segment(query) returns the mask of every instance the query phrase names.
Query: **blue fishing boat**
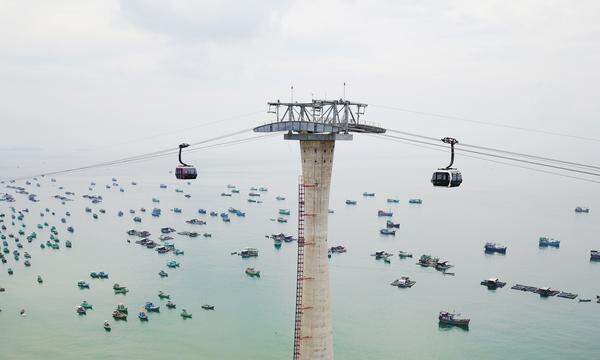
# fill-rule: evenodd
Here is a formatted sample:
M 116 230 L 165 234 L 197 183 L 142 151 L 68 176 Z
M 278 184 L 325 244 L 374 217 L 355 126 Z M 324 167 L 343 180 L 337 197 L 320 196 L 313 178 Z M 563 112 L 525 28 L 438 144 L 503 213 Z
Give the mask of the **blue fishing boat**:
M 180 208 L 173 208 L 173 212 L 176 213 L 181 213 L 182 211 L 182 209 Z
M 389 217 L 393 216 L 393 213 L 390 211 L 378 210 L 378 216 L 381 217 Z
M 422 204 L 422 200 L 417 198 L 413 198 L 415 199 L 410 199 L 409 202 L 409 204 Z
M 160 188 L 163 189 L 167 188 L 167 185 L 163 184 L 160 184 Z
M 145 312 L 139 312 L 138 314 L 138 318 L 142 321 L 148 321 L 148 318 Z
M 578 213 L 589 213 L 590 211 L 590 209 L 586 207 L 582 207 L 578 206 L 575 208 L 575 212 Z
M 159 217 L 161 214 L 161 209 L 157 208 L 154 208 L 152 211 L 151 215 L 155 217 Z

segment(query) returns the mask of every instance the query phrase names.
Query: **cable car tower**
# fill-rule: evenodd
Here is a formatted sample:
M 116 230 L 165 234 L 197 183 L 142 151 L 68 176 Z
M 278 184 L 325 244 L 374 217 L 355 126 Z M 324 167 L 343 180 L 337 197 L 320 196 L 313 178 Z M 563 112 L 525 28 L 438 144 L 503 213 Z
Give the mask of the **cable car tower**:
M 327 231 L 330 187 L 335 141 L 340 140 L 348 141 L 353 139 L 352 133 L 385 133 L 386 129 L 367 124 L 361 120 L 367 104 L 341 100 L 313 100 L 305 103 L 293 102 L 269 102 L 269 113 L 275 114 L 275 122 L 256 127 L 254 132 L 285 132 L 284 139 L 300 141 L 302 172 L 299 186 L 298 221 L 298 245 L 295 325 L 293 359 L 333 359 L 333 341 L 329 281 Z

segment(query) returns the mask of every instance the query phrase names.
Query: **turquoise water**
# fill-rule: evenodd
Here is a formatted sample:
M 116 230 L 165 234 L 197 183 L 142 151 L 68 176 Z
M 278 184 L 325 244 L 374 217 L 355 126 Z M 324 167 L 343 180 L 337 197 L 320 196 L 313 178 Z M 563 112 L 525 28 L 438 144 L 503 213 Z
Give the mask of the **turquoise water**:
M 32 188 L 41 201 L 35 204 L 18 194 L 14 204 L 0 203 L 0 212 L 8 213 L 10 205 L 31 210 L 24 220 L 28 232 L 37 231 L 38 239 L 24 247 L 32 256 L 30 269 L 8 257 L 9 263 L 0 266 L 0 283 L 7 291 L 0 294 L 0 348 L 3 359 L 115 359 L 199 358 L 204 359 L 290 359 L 293 330 L 296 243 L 284 244 L 278 251 L 264 235 L 277 232 L 295 233 L 296 195 L 298 164 L 297 143 L 283 151 L 266 159 L 227 151 L 196 156 L 195 163 L 201 163 L 199 178 L 190 185 L 177 181 L 167 172 L 173 164 L 165 160 L 59 176 L 55 184 L 44 178 L 41 188 Z M 589 250 L 600 248 L 600 228 L 595 209 L 599 209 L 597 185 L 505 168 L 462 159 L 465 184 L 457 190 L 433 189 L 427 181 L 440 156 L 426 154 L 416 160 L 411 152 L 377 157 L 349 151 L 346 144 L 338 146 L 332 186 L 329 243 L 346 246 L 348 253 L 330 258 L 335 352 L 338 359 L 404 358 L 409 359 L 595 359 L 600 348 L 596 327 L 600 320 L 600 304 L 539 296 L 509 289 L 514 283 L 553 287 L 593 299 L 600 294 L 600 263 L 589 262 Z M 129 228 L 150 230 L 156 240 L 163 225 L 186 231 L 212 232 L 213 238 L 176 236 L 175 245 L 185 251 L 185 256 L 163 255 L 126 241 Z M 451 261 L 455 277 L 415 265 L 416 259 L 392 259 L 391 265 L 376 261 L 369 254 L 379 250 L 412 252 L 417 257 L 425 252 Z M 50 234 L 34 227 L 45 220 L 57 226 L 61 240 L 71 239 L 74 248 L 55 251 L 38 247 Z M 455 310 L 471 318 L 470 330 L 439 328 L 436 315 L 441 309 Z M 376 217 L 377 209 L 392 210 L 401 227 L 395 237 L 382 237 L 377 231 L 385 225 L 385 219 Z M 246 218 L 232 217 L 231 223 L 195 213 L 199 207 L 222 212 L 231 206 L 246 211 Z M 134 314 L 146 301 L 161 302 L 161 314 L 151 314 L 148 323 L 141 323 Z M 482 247 L 487 240 L 508 245 L 508 255 L 485 256 Z M 263 204 L 246 203 L 249 187 L 265 185 L 270 190 L 262 196 Z M 130 317 L 127 322 L 114 322 L 110 313 L 119 302 L 129 305 Z M 546 234 L 562 241 L 560 249 L 538 249 L 537 238 Z M 102 204 L 92 205 L 82 197 L 92 179 L 98 184 L 92 193 L 104 196 Z M 64 206 L 52 197 L 61 185 L 78 195 Z M 489 291 L 478 282 L 492 276 L 508 282 L 504 289 Z M 406 274 L 417 282 L 412 289 L 397 289 L 388 283 Z M 259 258 L 242 259 L 229 253 L 250 246 L 259 248 Z M 169 311 L 157 297 L 158 290 L 169 292 L 179 309 Z M 289 224 L 273 223 L 278 208 L 292 208 Z M 238 185 L 242 194 L 227 198 L 219 196 L 229 182 Z M 75 306 L 85 299 L 95 307 L 85 316 L 75 315 Z M 141 224 L 134 223 L 128 209 L 147 208 Z M 160 198 L 161 218 L 151 218 L 152 197 Z M 127 192 L 103 188 L 114 175 Z M 250 265 L 261 270 L 261 279 L 249 278 L 242 272 Z M 131 291 L 125 296 L 112 293 L 114 281 L 127 286 Z M 95 220 L 83 210 L 86 206 L 108 211 Z M 90 280 L 90 271 L 107 271 L 110 280 Z M 204 226 L 187 225 L 184 220 L 199 217 L 209 222 Z M 167 269 L 165 263 L 174 257 L 182 264 L 178 270 Z M 574 214 L 576 205 L 591 206 L 591 214 Z M 193 313 L 193 318 L 185 321 L 178 315 L 182 307 Z M 90 281 L 91 290 L 78 290 L 77 280 Z M 56 216 L 38 217 L 46 206 L 56 211 Z M 422 197 L 423 205 L 408 205 L 410 197 Z M 102 329 L 103 320 L 110 320 L 113 328 L 109 334 Z M 362 198 L 362 191 L 376 191 L 376 198 Z M 59 220 L 67 210 L 73 214 L 64 225 Z M 216 311 L 203 311 L 201 304 L 215 304 Z M 386 204 L 386 197 L 400 198 L 400 204 Z M 358 206 L 344 206 L 345 199 L 357 199 Z M 193 196 L 189 200 L 173 189 L 180 188 Z M 161 279 L 157 273 L 164 268 L 170 276 Z M 36 274 L 44 276 L 44 285 L 36 284 Z M 74 235 L 64 231 L 67 225 L 75 226 Z M 287 195 L 287 201 L 275 201 L 275 195 Z M 182 207 L 182 215 L 169 211 L 172 207 Z M 22 307 L 28 312 L 25 318 L 17 314 Z M 9 265 L 16 271 L 12 277 L 6 273 Z M 126 212 L 122 219 L 116 216 L 118 209 Z M 168 189 L 158 189 L 161 182 L 169 185 Z

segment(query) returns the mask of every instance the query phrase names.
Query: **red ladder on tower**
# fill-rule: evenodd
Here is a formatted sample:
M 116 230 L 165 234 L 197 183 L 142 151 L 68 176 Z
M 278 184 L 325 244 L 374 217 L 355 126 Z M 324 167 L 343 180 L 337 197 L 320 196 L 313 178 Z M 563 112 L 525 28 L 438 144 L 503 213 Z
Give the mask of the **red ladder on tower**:
M 302 337 L 302 320 L 303 306 L 302 299 L 304 275 L 304 247 L 305 243 L 304 232 L 305 202 L 305 186 L 301 177 L 300 179 L 298 189 L 298 237 L 297 242 L 298 246 L 297 265 L 296 299 L 295 318 L 294 341 L 294 348 L 293 359 L 296 360 L 300 358 L 300 348 Z

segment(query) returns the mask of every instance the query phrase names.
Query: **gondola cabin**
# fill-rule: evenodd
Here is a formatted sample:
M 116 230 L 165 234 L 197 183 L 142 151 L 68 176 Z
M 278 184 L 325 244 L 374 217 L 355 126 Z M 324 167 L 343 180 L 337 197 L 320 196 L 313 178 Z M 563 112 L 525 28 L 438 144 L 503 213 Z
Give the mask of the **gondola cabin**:
M 462 181 L 462 176 L 459 170 L 453 169 L 440 169 L 433 173 L 431 181 L 433 186 L 440 187 L 457 187 L 461 185 Z
M 185 180 L 188 179 L 196 179 L 197 177 L 197 172 L 195 167 L 189 166 L 183 166 L 179 165 L 175 170 L 175 174 L 177 179 Z
M 182 149 L 190 146 L 189 144 L 183 143 L 179 145 L 179 159 L 180 165 L 177 166 L 175 172 L 176 178 L 182 180 L 193 179 L 197 179 L 197 173 L 196 168 L 183 162 L 182 159 Z

